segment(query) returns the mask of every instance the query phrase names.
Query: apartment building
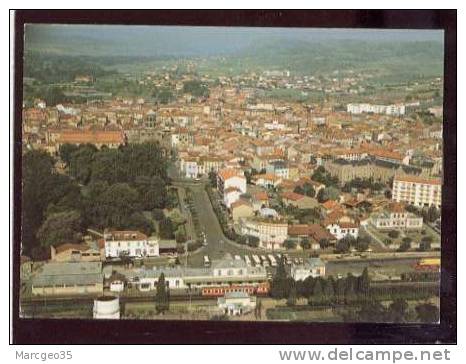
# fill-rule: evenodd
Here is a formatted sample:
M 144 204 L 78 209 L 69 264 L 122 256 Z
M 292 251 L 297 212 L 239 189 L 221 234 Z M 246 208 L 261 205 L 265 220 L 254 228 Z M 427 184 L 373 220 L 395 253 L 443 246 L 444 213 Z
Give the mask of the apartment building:
M 428 179 L 420 177 L 408 175 L 396 175 L 393 182 L 392 199 L 397 202 L 405 202 L 418 207 L 427 207 L 434 206 L 440 209 L 441 205 L 441 179 Z
M 251 235 L 259 238 L 259 247 L 267 249 L 283 249 L 283 244 L 288 236 L 288 223 L 271 219 L 255 218 L 253 219 L 241 219 L 241 233 L 244 235 Z

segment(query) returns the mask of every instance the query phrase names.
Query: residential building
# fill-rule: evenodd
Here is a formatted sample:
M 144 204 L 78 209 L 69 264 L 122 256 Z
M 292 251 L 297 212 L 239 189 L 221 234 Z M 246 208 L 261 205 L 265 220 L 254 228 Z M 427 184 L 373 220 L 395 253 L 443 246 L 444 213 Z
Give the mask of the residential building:
M 348 235 L 349 235 L 356 239 L 358 238 L 359 230 L 359 224 L 352 222 L 331 222 L 333 223 L 329 223 L 325 224 L 325 228 L 333 235 L 335 236 L 337 240 L 340 240 Z
M 239 222 L 240 218 L 245 217 L 250 217 L 254 216 L 254 210 L 251 204 L 243 199 L 239 199 L 239 200 L 231 204 L 230 208 L 232 217 L 234 222 Z
M 317 200 L 308 196 L 303 195 L 293 192 L 283 192 L 281 196 L 283 202 L 285 206 L 294 206 L 300 209 L 310 209 L 319 206 L 319 204 Z
M 101 261 L 103 257 L 101 255 L 101 251 L 97 248 L 93 248 L 86 244 L 73 244 L 67 243 L 55 247 L 53 246 L 50 247 L 51 251 L 51 261 L 58 262 L 66 262 L 89 261 Z
M 240 219 L 241 225 L 241 233 L 244 235 L 251 235 L 259 238 L 259 247 L 267 249 L 283 249 L 283 244 L 288 235 L 288 223 L 277 220 L 260 218 L 247 219 L 243 218 Z
M 224 169 L 219 171 L 217 175 L 217 188 L 221 197 L 222 197 L 224 203 L 229 209 L 230 205 L 240 199 L 241 194 L 246 193 L 246 179 L 242 171 L 234 169 Z
M 220 311 L 224 314 L 230 316 L 239 316 L 251 312 L 255 309 L 256 305 L 256 296 L 251 296 L 245 292 L 227 292 L 224 297 L 219 297 L 217 300 L 217 305 Z
M 398 203 L 390 204 L 387 210 L 382 212 L 376 213 L 371 216 L 371 222 L 374 227 L 381 230 L 388 229 L 396 229 L 405 230 L 422 229 L 423 223 L 423 218 L 412 213 L 406 211 L 403 205 Z
M 266 173 L 275 175 L 283 179 L 288 179 L 289 177 L 289 169 L 286 163 L 282 161 L 276 161 L 269 163 L 266 167 Z
M 105 254 L 106 258 L 119 258 L 123 256 L 132 257 L 150 257 L 159 256 L 159 249 L 158 240 L 149 238 L 143 233 L 136 231 L 107 231 L 104 233 L 105 247 Z
M 325 270 L 326 266 L 324 262 L 319 258 L 309 258 L 304 264 L 300 265 L 293 265 L 291 268 L 291 275 L 293 279 L 297 281 L 300 280 L 304 280 L 309 277 L 314 277 L 312 278 L 321 277 L 325 277 Z
M 430 179 L 407 175 L 396 175 L 393 182 L 392 199 L 397 202 L 405 202 L 418 207 L 423 207 L 434 206 L 440 209 L 441 205 L 441 179 Z

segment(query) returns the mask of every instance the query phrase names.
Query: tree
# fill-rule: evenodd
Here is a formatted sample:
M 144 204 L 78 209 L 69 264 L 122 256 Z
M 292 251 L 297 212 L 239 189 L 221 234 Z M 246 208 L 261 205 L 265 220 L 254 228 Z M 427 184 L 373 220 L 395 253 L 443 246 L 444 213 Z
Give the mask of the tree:
M 165 216 L 163 210 L 164 209 L 160 209 L 156 208 L 154 210 L 153 208 L 152 215 L 153 219 L 158 220 L 156 221 L 161 221 Z
M 360 322 L 385 322 L 386 312 L 384 306 L 379 302 L 373 301 L 371 302 L 367 302 L 363 304 L 358 314 L 358 318 Z
M 326 303 L 334 303 L 335 299 L 335 293 L 334 284 L 335 284 L 334 280 L 332 276 L 330 276 L 326 281 L 324 287 L 323 294 L 324 298 L 323 298 Z
M 162 313 L 162 315 L 165 311 L 169 310 L 169 293 L 165 280 L 164 272 L 160 274 L 157 285 L 157 290 L 155 298 L 156 304 L 156 310 L 158 314 Z
M 185 243 L 187 239 L 185 234 L 182 232 L 177 231 L 175 234 L 175 238 L 176 242 L 180 244 Z
M 71 159 L 72 154 L 78 150 L 79 148 L 77 145 L 73 144 L 66 143 L 59 146 L 59 155 L 62 161 L 68 166 L 69 166 Z
M 97 153 L 97 149 L 94 145 L 90 144 L 86 144 L 84 145 L 80 145 L 78 149 L 71 154 L 69 158 L 69 169 L 71 176 L 75 177 L 78 181 L 83 184 L 87 184 L 90 180 L 92 173 L 94 160 Z M 111 164 L 104 164 L 109 168 L 113 165 Z
M 345 302 L 346 304 L 350 304 L 354 301 L 356 300 L 357 296 L 356 294 L 357 278 L 355 277 L 350 273 L 349 272 L 345 280 Z
M 255 248 L 257 248 L 259 245 L 260 239 L 258 237 L 250 235 L 247 235 L 246 238 L 246 240 L 249 246 Z
M 309 239 L 305 238 L 301 240 L 300 245 L 303 250 L 310 249 L 311 245 L 309 241 Z
M 131 214 L 124 224 L 124 227 L 129 230 L 134 230 L 142 232 L 147 235 L 150 236 L 154 231 L 154 227 L 152 221 L 148 219 L 140 212 L 133 212 L 135 213 Z
M 406 312 L 407 314 L 408 308 L 408 304 L 405 299 L 397 298 L 390 305 L 388 311 L 388 321 L 398 323 L 405 322 Z
M 186 81 L 183 86 L 183 93 L 188 93 L 196 97 L 208 97 L 209 95 L 209 90 L 208 86 L 197 80 L 192 80 L 190 81 Z
M 283 257 L 279 262 L 276 271 L 275 275 L 273 277 L 271 284 L 270 295 L 274 298 L 279 298 L 277 299 L 286 298 L 289 296 L 289 291 L 292 285 L 292 280 L 290 281 L 286 272 L 285 265 Z
M 438 209 L 433 205 L 429 207 L 428 211 L 427 209 L 426 220 L 431 223 L 437 220 L 440 216 L 440 213 Z
M 63 212 L 52 214 L 48 217 L 38 231 L 37 236 L 42 246 L 46 247 L 66 243 L 76 243 L 80 241 L 82 237 L 81 233 L 82 223 L 80 213 L 77 211 L 66 211 L 68 212 Z
M 366 296 L 369 294 L 370 284 L 370 279 L 367 266 L 365 267 L 362 273 L 358 278 L 358 293 L 363 294 L 361 295 Z
M 141 203 L 144 210 L 152 210 L 155 208 L 163 208 L 167 205 L 168 199 L 165 183 L 160 177 L 154 177 L 150 185 L 147 189 L 141 196 L 142 198 Z
M 258 299 L 255 310 L 255 315 L 256 319 L 261 319 L 262 317 L 262 301 L 259 299 Z
M 404 237 L 402 240 L 402 242 L 399 248 L 399 251 L 403 252 L 409 250 L 411 246 L 412 239 L 409 237 Z
M 330 241 L 328 239 L 324 238 L 323 238 L 319 240 L 319 244 L 321 248 L 321 249 L 325 249 L 329 247 L 330 245 Z
M 167 217 L 166 217 L 159 222 L 159 236 L 163 239 L 173 239 L 174 237 L 174 227 L 171 219 Z
M 419 248 L 420 251 L 426 251 L 431 250 L 431 240 L 423 240 L 425 239 L 421 240 Z
M 286 239 L 283 244 L 284 247 L 289 250 L 295 249 L 297 244 L 296 243 L 295 241 L 288 239 Z
M 294 284 L 290 287 L 287 301 L 287 306 L 294 306 L 296 305 L 297 297 L 297 292 L 296 285 Z
M 332 187 L 327 187 L 319 190 L 318 194 L 317 195 L 317 199 L 320 203 L 324 202 L 328 200 L 337 200 L 340 194 L 340 191 L 335 187 L 330 186 Z
M 391 230 L 388 232 L 388 236 L 393 239 L 397 239 L 398 238 L 400 233 L 398 232 L 400 231 L 395 230 Z
M 105 184 L 99 183 L 93 185 L 96 190 L 92 192 L 87 200 L 88 209 L 93 217 L 92 225 L 99 228 L 124 228 L 131 215 L 141 209 L 139 201 L 138 191 L 132 188 L 126 183 L 117 183 L 106 188 Z M 95 195 L 93 199 L 89 197 L 98 191 L 102 192 L 98 195 Z
M 417 305 L 415 309 L 418 319 L 423 323 L 438 323 L 440 319 L 440 316 L 438 307 L 432 304 L 428 303 L 424 303 L 424 304 Z
M 342 304 L 346 301 L 345 300 L 346 280 L 343 278 L 339 278 L 341 279 L 337 279 L 335 283 L 335 297 L 336 303 L 341 304 Z
M 356 249 L 360 252 L 364 252 L 365 251 L 369 248 L 370 242 L 370 238 L 367 236 L 361 236 L 360 234 L 356 240 L 355 244 L 354 245 Z
M 309 299 L 309 304 L 315 303 L 316 304 L 322 304 L 324 301 L 323 281 L 321 278 L 317 278 L 313 287 L 311 296 Z
M 210 183 L 213 188 L 216 188 L 217 186 L 217 174 L 214 170 L 210 171 L 208 175 L 209 177 Z
M 298 186 L 292 191 L 295 193 L 299 194 L 304 195 L 304 191 L 303 187 L 299 186 Z
M 335 248 L 335 252 L 338 253 L 348 253 L 351 247 L 357 241 L 351 235 L 347 235 L 338 241 Z

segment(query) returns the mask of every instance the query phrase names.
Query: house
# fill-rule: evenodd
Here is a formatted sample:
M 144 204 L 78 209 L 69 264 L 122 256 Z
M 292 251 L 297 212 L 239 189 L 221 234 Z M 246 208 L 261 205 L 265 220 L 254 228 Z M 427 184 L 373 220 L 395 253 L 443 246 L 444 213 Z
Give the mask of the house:
M 293 279 L 297 281 L 300 280 L 304 280 L 309 277 L 314 277 L 312 278 L 321 277 L 325 277 L 325 270 L 326 266 L 324 262 L 319 258 L 309 258 L 304 264 L 300 265 L 293 265 L 291 268 L 291 275 Z
M 220 311 L 226 315 L 233 316 L 239 316 L 253 311 L 256 307 L 256 296 L 249 296 L 249 294 L 245 292 L 227 292 L 224 297 L 219 297 L 217 301 L 217 305 Z
M 101 261 L 102 257 L 99 249 L 93 248 L 86 244 L 73 244 L 67 243 L 55 247 L 53 246 L 50 247 L 51 253 L 51 261 L 58 262 L 66 262 L 89 261 Z
M 123 256 L 132 257 L 150 257 L 159 256 L 159 247 L 158 240 L 150 239 L 144 234 L 138 231 L 104 231 L 105 249 L 105 254 L 106 258 L 119 258 Z
M 359 230 L 359 224 L 352 222 L 342 222 L 337 221 L 330 223 L 325 223 L 325 227 L 331 234 L 335 236 L 337 240 L 339 240 L 349 235 L 356 239 L 358 238 Z
M 253 176 L 252 181 L 255 185 L 260 186 L 267 188 L 274 188 L 278 187 L 281 183 L 282 182 L 282 178 L 278 176 L 276 176 L 272 174 L 261 174 Z
M 229 187 L 224 190 L 223 197 L 223 202 L 227 208 L 230 208 L 232 204 L 238 201 L 243 193 L 239 188 L 235 187 Z
M 186 157 L 188 158 L 184 158 L 184 163 L 183 165 L 185 173 L 185 177 L 188 178 L 197 178 L 199 175 L 199 167 L 198 163 L 197 158 L 193 157 Z
M 252 194 L 251 198 L 252 202 L 253 210 L 256 211 L 260 210 L 263 207 L 268 207 L 269 205 L 269 199 L 267 194 L 265 191 L 261 191 L 253 194 Z
M 283 179 L 288 179 L 289 177 L 289 169 L 285 161 L 274 161 L 267 164 L 266 169 L 266 173 L 275 175 Z
M 254 216 L 254 210 L 251 204 L 243 199 L 239 199 L 239 200 L 231 204 L 230 208 L 232 216 L 234 222 L 238 222 L 240 218 L 245 217 L 249 217 Z
M 322 210 L 325 216 L 329 215 L 330 214 L 335 211 L 341 211 L 342 208 L 339 203 L 333 200 L 328 200 L 321 204 Z
M 399 203 L 393 203 L 388 206 L 388 209 L 382 212 L 376 213 L 371 216 L 371 222 L 374 227 L 381 230 L 388 229 L 398 229 L 403 230 L 418 229 L 422 229 L 423 223 L 423 218 L 416 215 L 412 213 L 406 211 L 403 205 Z
M 315 199 L 308 196 L 303 195 L 293 192 L 283 192 L 282 195 L 282 200 L 285 206 L 294 206 L 300 209 L 310 209 L 315 207 L 319 205 L 318 201 Z
M 326 229 L 320 225 L 316 224 L 309 224 L 309 235 L 312 239 L 314 242 L 319 243 L 323 240 L 327 240 L 331 246 L 332 245 L 335 244 L 337 240 L 333 234 L 332 234 Z
M 317 224 L 295 224 L 293 225 L 289 225 L 288 230 L 288 234 L 289 238 L 300 242 L 305 239 L 309 240 L 311 244 L 312 249 L 320 249 L 320 243 L 323 239 L 329 241 L 329 245 L 336 243 L 337 239 L 327 230 L 321 226 Z
M 239 200 L 240 195 L 246 193 L 246 179 L 242 171 L 234 169 L 224 169 L 219 171 L 217 175 L 217 188 L 219 193 L 223 200 L 225 205 L 229 208 L 231 204 Z
M 76 295 L 101 295 L 103 292 L 103 287 L 102 262 L 51 262 L 43 265 L 31 279 L 33 295 L 59 296 Z

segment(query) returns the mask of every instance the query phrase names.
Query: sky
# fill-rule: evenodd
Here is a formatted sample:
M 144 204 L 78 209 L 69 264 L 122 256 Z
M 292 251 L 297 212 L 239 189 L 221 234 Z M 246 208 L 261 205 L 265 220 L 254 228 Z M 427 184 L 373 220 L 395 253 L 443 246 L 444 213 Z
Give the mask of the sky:
M 39 49 L 54 53 L 68 53 L 88 55 L 136 55 L 140 56 L 171 55 L 203 56 L 229 54 L 240 52 L 256 44 L 271 42 L 323 42 L 348 40 L 385 42 L 434 41 L 443 42 L 443 30 L 390 30 L 368 29 L 280 28 L 215 27 L 159 26 L 94 25 L 65 25 L 43 24 L 28 24 L 25 30 L 26 49 Z

